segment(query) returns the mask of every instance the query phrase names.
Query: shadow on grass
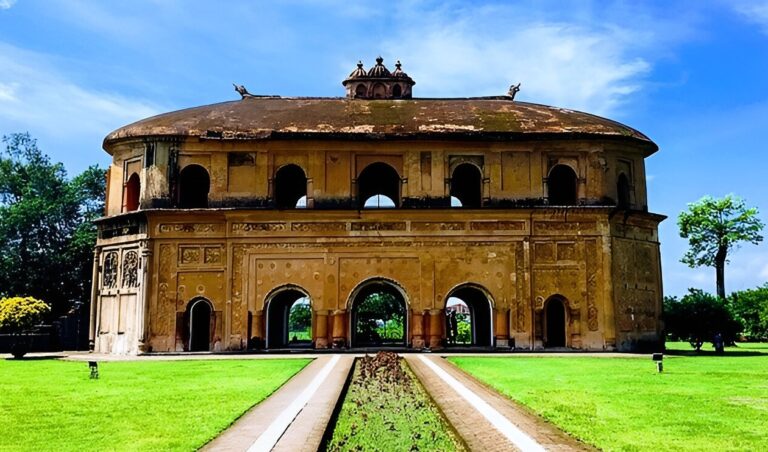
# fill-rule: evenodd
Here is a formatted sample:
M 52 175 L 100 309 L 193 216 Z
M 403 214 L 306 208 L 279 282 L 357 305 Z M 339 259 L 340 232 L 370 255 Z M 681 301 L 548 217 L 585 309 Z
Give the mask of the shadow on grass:
M 739 350 L 729 346 L 724 353 L 720 354 L 712 350 L 702 350 L 697 352 L 693 349 L 689 350 L 678 350 L 674 349 L 665 351 L 664 354 L 671 356 L 681 356 L 694 357 L 698 356 L 705 357 L 749 357 L 762 356 L 768 358 L 768 353 L 753 350 L 743 349 Z
M 13 361 L 18 362 L 31 361 L 50 360 L 54 360 L 62 358 L 62 355 L 58 354 L 53 354 L 49 355 L 45 355 L 27 356 L 20 358 L 16 358 L 12 356 L 6 357 L 4 361 Z

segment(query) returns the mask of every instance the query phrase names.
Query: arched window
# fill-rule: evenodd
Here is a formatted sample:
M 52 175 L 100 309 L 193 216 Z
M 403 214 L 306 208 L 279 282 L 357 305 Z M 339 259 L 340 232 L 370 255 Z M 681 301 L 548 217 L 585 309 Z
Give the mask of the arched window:
M 450 195 L 458 199 L 462 207 L 473 208 L 477 208 L 481 207 L 482 201 L 482 176 L 478 167 L 470 163 L 461 163 L 453 171 L 451 182 Z
M 298 203 L 301 198 L 306 196 L 307 183 L 307 179 L 303 170 L 298 166 L 294 164 L 290 164 L 279 168 L 275 175 L 274 184 L 274 194 L 275 206 L 279 209 L 289 209 L 296 208 Z
M 369 165 L 361 172 L 357 180 L 359 208 L 365 208 L 399 207 L 400 198 L 400 177 L 396 170 L 386 163 L 378 162 Z
M 208 196 L 210 188 L 210 178 L 208 173 L 202 166 L 193 164 L 183 168 L 179 175 L 179 187 L 178 191 L 179 201 L 179 207 L 184 208 L 207 208 L 208 204 Z
M 311 323 L 312 317 L 311 301 L 307 293 L 299 287 L 287 286 L 275 291 L 268 299 L 266 305 L 267 321 L 266 325 L 267 335 L 267 348 L 274 349 L 290 347 L 312 347 L 312 327 Z
M 136 211 L 139 207 L 140 189 L 140 179 L 138 173 L 132 173 L 124 187 L 124 212 Z
M 189 330 L 189 340 L 188 351 L 209 351 L 211 342 L 211 320 L 213 312 L 211 305 L 206 299 L 199 298 L 194 300 L 188 305 L 187 318 Z
M 384 85 L 380 83 L 376 83 L 378 84 L 374 85 L 373 92 L 373 98 L 376 99 L 382 99 L 387 97 L 386 89 L 385 85 Z
M 355 89 L 355 97 L 360 98 L 362 98 L 366 96 L 366 92 L 367 90 L 365 85 L 363 84 L 358 84 Z
M 627 177 L 624 173 L 618 175 L 617 186 L 618 207 L 622 209 L 629 209 L 631 201 L 630 198 L 630 186 L 629 181 Z
M 402 90 L 401 86 L 396 84 L 396 85 L 393 86 L 392 90 L 392 94 L 394 98 L 400 98 L 402 95 Z
M 574 170 L 569 165 L 558 164 L 553 167 L 550 172 L 547 181 L 548 194 L 549 204 L 559 206 L 575 205 L 577 202 L 577 176 Z

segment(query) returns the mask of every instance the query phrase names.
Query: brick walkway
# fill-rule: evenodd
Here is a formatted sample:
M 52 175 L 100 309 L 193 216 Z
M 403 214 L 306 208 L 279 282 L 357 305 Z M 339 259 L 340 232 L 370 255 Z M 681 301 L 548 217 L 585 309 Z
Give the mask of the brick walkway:
M 202 449 L 208 451 L 317 451 L 354 361 L 354 355 L 324 355 L 316 359 L 289 381 L 275 393 L 245 414 L 229 428 Z
M 439 356 L 438 355 L 403 355 L 411 368 L 435 402 L 471 450 L 487 452 L 496 451 L 523 450 L 577 451 L 593 450 L 540 418 L 530 413 L 507 398 L 482 384 Z M 434 365 L 481 400 L 481 404 L 485 406 L 485 416 L 474 406 L 452 385 L 444 379 L 434 370 Z M 516 436 L 515 430 L 519 430 L 517 445 L 509 438 Z

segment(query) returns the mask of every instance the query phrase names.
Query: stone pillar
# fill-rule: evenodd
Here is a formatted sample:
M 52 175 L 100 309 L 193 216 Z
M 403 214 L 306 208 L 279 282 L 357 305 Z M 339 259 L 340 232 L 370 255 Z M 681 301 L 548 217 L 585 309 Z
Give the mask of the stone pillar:
M 98 289 L 100 282 L 99 262 L 100 260 L 100 248 L 97 247 L 94 249 L 92 275 L 92 287 L 90 301 L 89 335 L 89 350 L 94 352 L 97 323 L 97 305 L 99 301 L 99 293 Z
M 318 310 L 315 314 L 315 349 L 326 349 L 329 347 L 328 334 L 328 315 L 329 311 L 325 310 Z
M 431 309 L 429 312 L 429 348 L 440 348 L 442 344 L 443 331 L 445 322 L 443 309 Z
M 411 315 L 412 343 L 412 347 L 416 349 L 420 349 L 425 347 L 426 343 L 424 337 L 424 330 L 423 326 L 424 318 L 423 314 L 418 312 L 413 311 Z
M 150 317 L 149 312 L 150 307 L 149 276 L 149 270 L 152 260 L 152 249 L 147 241 L 142 241 L 140 245 L 140 269 L 137 270 L 138 283 L 137 310 L 137 323 L 139 328 L 138 337 L 138 348 L 139 352 L 146 352 L 150 350 L 149 343 L 150 338 L 148 333 Z
M 263 348 L 265 344 L 264 310 L 255 310 L 252 315 L 252 337 L 255 338 L 255 342 L 254 346 L 259 349 Z
M 332 333 L 333 348 L 341 348 L 346 346 L 346 310 L 334 310 L 332 313 L 333 322 Z
M 495 330 L 494 335 L 496 344 L 496 347 L 503 348 L 507 348 L 509 345 L 509 309 L 505 308 L 495 308 L 494 311 L 495 316 L 494 327 Z

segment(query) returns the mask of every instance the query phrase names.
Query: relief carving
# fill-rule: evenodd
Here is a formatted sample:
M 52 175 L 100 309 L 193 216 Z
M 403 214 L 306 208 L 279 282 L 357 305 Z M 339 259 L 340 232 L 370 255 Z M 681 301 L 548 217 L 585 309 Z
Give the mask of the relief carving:
M 557 252 L 557 261 L 571 261 L 576 259 L 576 247 L 575 243 L 561 242 L 557 244 L 556 248 Z
M 465 222 L 411 222 L 411 231 L 460 231 L 465 229 Z
M 218 247 L 204 247 L 204 257 L 203 259 L 205 264 L 218 264 L 222 263 L 222 248 Z
M 213 223 L 204 223 L 200 224 L 196 223 L 177 223 L 175 224 L 159 224 L 159 231 L 162 233 L 194 233 L 217 232 L 220 225 Z
M 362 222 L 360 223 L 351 223 L 351 231 L 406 231 L 406 222 Z
M 123 257 L 122 270 L 122 286 L 126 288 L 133 288 L 138 287 L 138 253 L 132 250 L 125 253 Z
M 104 289 L 113 289 L 117 287 L 118 269 L 118 253 L 114 251 L 107 253 L 104 260 L 103 273 L 103 279 L 102 284 Z
M 526 319 L 525 314 L 526 309 L 524 300 L 526 299 L 523 284 L 518 284 L 518 293 L 516 309 L 516 313 L 517 331 L 520 332 L 525 331 L 525 323 Z M 516 274 L 518 279 L 524 282 L 524 252 L 522 244 L 517 244 L 515 251 L 515 260 Z
M 200 247 L 181 247 L 179 251 L 180 251 L 180 258 L 179 260 L 181 264 L 189 265 L 192 264 L 198 264 L 200 261 Z
M 286 231 L 286 223 L 264 223 L 258 222 L 260 223 L 233 223 L 231 227 L 233 232 L 271 232 Z
M 172 322 L 175 322 L 175 291 L 171 286 L 171 259 L 175 253 L 172 245 L 168 244 L 160 245 L 159 256 L 158 281 L 158 306 L 156 307 L 157 317 L 157 321 L 151 323 L 154 334 L 164 335 L 171 334 L 174 330 Z M 174 298 L 169 298 L 172 293 Z
M 477 222 L 470 222 L 470 230 L 486 231 L 501 230 L 512 230 L 521 231 L 525 229 L 525 222 L 521 221 L 479 221 Z
M 535 264 L 550 263 L 555 263 L 555 247 L 554 243 L 546 242 L 535 242 L 534 245 L 534 260 Z
M 597 279 L 598 275 L 597 260 L 597 244 L 594 240 L 585 241 L 585 254 L 587 270 L 587 289 L 586 293 L 587 305 L 587 323 L 589 331 L 597 331 L 599 326 L 598 317 L 598 311 L 595 303 L 595 299 L 597 294 Z
M 557 222 L 545 221 L 543 222 L 535 222 L 534 227 L 537 233 L 558 232 L 566 232 L 583 234 L 585 232 L 591 232 L 595 230 L 598 225 L 594 222 Z
M 347 231 L 347 226 L 345 222 L 295 222 L 291 224 L 291 230 L 299 232 L 320 232 L 343 231 Z

